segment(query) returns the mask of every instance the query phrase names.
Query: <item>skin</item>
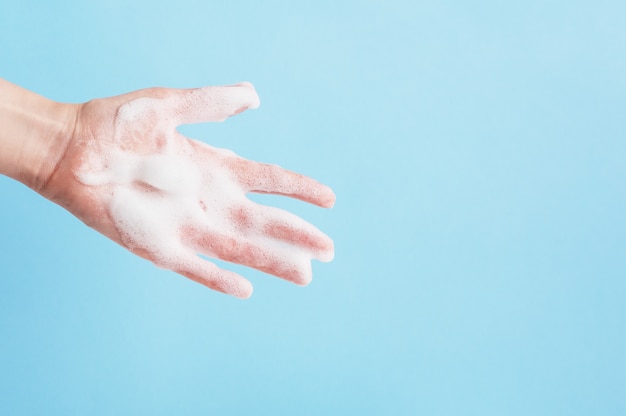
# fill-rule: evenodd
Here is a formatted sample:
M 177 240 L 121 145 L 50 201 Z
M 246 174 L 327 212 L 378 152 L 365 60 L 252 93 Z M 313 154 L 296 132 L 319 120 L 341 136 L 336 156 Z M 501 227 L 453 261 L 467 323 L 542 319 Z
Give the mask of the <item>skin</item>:
M 300 285 L 307 285 L 311 279 L 311 259 L 330 261 L 334 252 L 332 240 L 312 225 L 287 212 L 251 202 L 245 195 L 250 192 L 285 195 L 327 208 L 334 204 L 335 196 L 330 188 L 304 176 L 281 168 L 244 159 L 229 151 L 217 149 L 179 134 L 176 129 L 180 124 L 220 121 L 258 105 L 258 97 L 251 84 L 245 83 L 224 87 L 209 87 L 188 90 L 153 88 L 79 104 L 67 104 L 55 102 L 0 79 L 0 173 L 20 181 L 45 197 L 63 207 L 91 227 L 135 254 L 211 288 L 241 298 L 250 297 L 253 285 L 237 274 L 220 268 L 198 256 L 200 254 L 252 267 Z M 107 176 L 111 166 L 120 166 L 129 172 L 122 181 Z M 142 168 L 161 158 L 179 163 L 157 165 L 150 174 L 142 174 Z M 186 215 L 169 215 L 161 206 L 174 206 Z M 129 218 L 138 218 L 132 233 L 126 226 Z M 154 204 L 153 209 L 141 211 L 148 201 Z M 169 229 L 150 225 L 168 223 Z M 142 204 L 119 204 L 136 200 Z

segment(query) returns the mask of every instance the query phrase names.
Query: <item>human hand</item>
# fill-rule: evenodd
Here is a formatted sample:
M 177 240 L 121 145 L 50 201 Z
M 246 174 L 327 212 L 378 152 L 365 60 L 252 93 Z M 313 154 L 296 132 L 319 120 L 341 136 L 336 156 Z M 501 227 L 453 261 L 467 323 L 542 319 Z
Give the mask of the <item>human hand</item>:
M 38 192 L 67 209 L 89 226 L 159 267 L 169 269 L 211 288 L 241 298 L 248 298 L 253 291 L 250 282 L 237 274 L 220 268 L 198 256 L 198 254 L 248 266 L 301 285 L 307 285 L 312 277 L 311 260 L 331 261 L 334 253 L 332 240 L 312 225 L 286 211 L 258 204 L 248 199 L 245 193 L 252 192 L 286 195 L 323 207 L 331 207 L 336 199 L 331 189 L 311 179 L 275 166 L 246 160 L 227 150 L 218 149 L 185 137 L 176 131 L 176 127 L 183 124 L 224 120 L 249 108 L 258 108 L 259 99 L 251 83 L 244 83 L 231 86 L 182 90 L 157 88 L 142 90 L 115 97 L 94 100 L 77 107 L 76 125 L 54 170 Z

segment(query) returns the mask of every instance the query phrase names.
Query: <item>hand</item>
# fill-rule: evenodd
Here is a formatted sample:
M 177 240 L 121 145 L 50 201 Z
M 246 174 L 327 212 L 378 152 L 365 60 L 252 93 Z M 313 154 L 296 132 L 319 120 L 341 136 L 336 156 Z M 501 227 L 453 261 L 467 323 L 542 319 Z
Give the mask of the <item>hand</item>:
M 241 298 L 248 298 L 253 291 L 250 282 L 235 273 L 220 268 L 198 256 L 203 255 L 249 266 L 301 285 L 307 285 L 312 278 L 311 259 L 330 261 L 334 256 L 333 241 L 312 225 L 285 211 L 255 203 L 245 197 L 248 192 L 279 194 L 297 198 L 322 207 L 332 207 L 336 198 L 329 188 L 311 179 L 275 166 L 246 160 L 227 150 L 218 149 L 180 135 L 175 128 L 182 124 L 224 120 L 249 108 L 259 107 L 258 97 L 251 83 L 186 90 L 164 89 L 148 89 L 110 98 L 94 100 L 77 107 L 76 124 L 60 160 L 40 191 L 46 197 L 63 206 L 91 227 L 140 256 L 163 268 L 169 269 L 211 288 Z

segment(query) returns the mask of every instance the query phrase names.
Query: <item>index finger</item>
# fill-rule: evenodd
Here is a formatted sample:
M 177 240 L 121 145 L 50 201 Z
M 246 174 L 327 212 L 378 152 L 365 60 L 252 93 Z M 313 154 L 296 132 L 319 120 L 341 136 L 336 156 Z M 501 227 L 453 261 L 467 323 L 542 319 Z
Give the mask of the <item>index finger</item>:
M 288 196 L 308 202 L 321 207 L 329 208 L 334 205 L 336 198 L 334 193 L 331 188 L 313 179 L 298 173 L 285 169 L 280 166 L 256 162 L 240 158 L 232 158 L 230 162 L 232 170 L 241 185 L 249 192 L 275 194 Z

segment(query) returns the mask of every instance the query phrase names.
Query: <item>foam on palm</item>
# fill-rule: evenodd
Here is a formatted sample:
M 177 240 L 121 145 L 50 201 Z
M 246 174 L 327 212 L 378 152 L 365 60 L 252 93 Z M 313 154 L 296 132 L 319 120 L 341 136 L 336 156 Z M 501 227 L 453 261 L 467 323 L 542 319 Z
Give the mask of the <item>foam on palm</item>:
M 197 256 L 202 254 L 248 265 L 302 284 L 307 284 L 311 278 L 310 262 L 313 257 L 328 262 L 333 256 L 332 241 L 311 225 L 291 214 L 274 208 L 261 206 L 245 197 L 252 183 L 260 184 L 256 191 L 280 193 L 288 184 L 275 182 L 290 180 L 279 176 L 259 177 L 255 166 L 227 150 L 219 149 L 182 137 L 175 129 L 178 124 L 203 121 L 220 121 L 246 108 L 258 108 L 259 100 L 253 87 L 247 83 L 232 87 L 211 87 L 188 92 L 184 97 L 138 98 L 123 105 L 118 111 L 111 144 L 93 143 L 76 175 L 80 182 L 95 189 L 94 193 L 107 208 L 108 213 L 124 245 L 132 251 L 140 253 L 161 267 L 177 271 L 214 288 L 241 297 L 250 296 L 252 289 L 250 283 L 232 273 L 223 271 Z M 315 186 L 305 181 L 292 187 Z

